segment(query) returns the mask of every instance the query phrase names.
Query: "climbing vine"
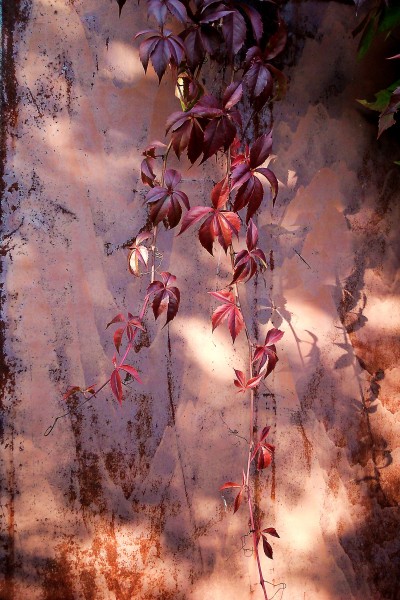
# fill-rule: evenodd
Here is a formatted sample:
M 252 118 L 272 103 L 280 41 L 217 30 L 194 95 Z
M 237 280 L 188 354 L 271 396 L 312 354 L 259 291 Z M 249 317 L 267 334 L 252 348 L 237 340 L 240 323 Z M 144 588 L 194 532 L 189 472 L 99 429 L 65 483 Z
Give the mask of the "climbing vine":
M 143 151 L 140 179 L 147 190 L 145 199 L 147 208 L 143 213 L 143 226 L 133 239 L 128 256 L 129 271 L 135 277 L 148 277 L 148 285 L 141 306 L 132 314 L 118 313 L 106 326 L 114 328 L 115 353 L 109 379 L 98 388 L 73 386 L 63 396 L 67 401 L 76 394 L 83 394 L 86 403 L 109 384 L 116 401 L 123 403 L 124 384 L 129 380 L 142 384 L 138 371 L 129 359 L 138 332 L 145 330 L 145 320 L 150 307 L 156 320 L 164 316 L 167 327 L 179 313 L 181 296 L 175 275 L 166 270 L 160 272 L 158 261 L 158 229 L 176 230 L 173 235 L 188 236 L 198 227 L 199 250 L 214 255 L 215 245 L 220 245 L 229 259 L 231 274 L 229 283 L 220 289 L 206 290 L 217 303 L 211 319 L 212 330 L 227 324 L 233 343 L 240 334 L 247 338 L 247 372 L 235 368 L 232 374 L 232 388 L 249 397 L 249 429 L 246 452 L 241 473 L 232 473 L 232 479 L 221 484 L 220 491 L 234 490 L 233 513 L 243 512 L 246 505 L 248 525 L 242 528 L 252 540 L 252 551 L 257 563 L 261 593 L 268 600 L 262 555 L 273 559 L 272 539 L 280 537 L 275 528 L 261 516 L 268 513 L 254 492 L 256 475 L 271 465 L 275 448 L 269 441 L 270 426 L 266 423 L 258 429 L 256 417 L 256 390 L 275 369 L 278 359 L 276 344 L 282 339 L 284 332 L 273 327 L 263 333 L 262 341 L 254 337 L 242 309 L 242 297 L 246 284 L 260 273 L 272 267 L 259 243 L 257 215 L 267 206 L 273 207 L 278 193 L 278 181 L 270 165 L 273 140 L 269 115 L 273 102 L 282 98 L 286 88 L 286 78 L 273 62 L 285 47 L 287 36 L 285 25 L 275 3 L 222 0 L 147 0 L 147 10 L 150 27 L 136 33 L 135 38 L 144 71 L 153 68 L 160 82 L 168 72 L 172 75 L 181 108 L 168 117 L 166 124 L 166 142 L 151 142 Z M 192 206 L 190 197 L 181 189 L 182 173 L 168 165 L 172 152 L 185 164 L 203 163 L 217 156 L 224 165 L 221 180 L 214 183 L 210 196 L 204 205 Z M 223 81 L 216 93 L 208 92 L 205 65 L 208 73 L 213 63 L 222 69 Z M 264 124 L 264 132 L 256 137 L 253 133 L 255 120 Z M 118 0 L 120 14 L 127 0 Z

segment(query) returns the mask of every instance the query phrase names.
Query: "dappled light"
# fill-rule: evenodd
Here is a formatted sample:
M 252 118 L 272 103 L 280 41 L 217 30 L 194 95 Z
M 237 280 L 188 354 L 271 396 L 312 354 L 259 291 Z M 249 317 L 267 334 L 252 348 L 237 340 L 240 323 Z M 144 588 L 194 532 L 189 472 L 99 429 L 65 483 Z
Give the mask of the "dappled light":
M 164 64 L 151 45 L 144 46 L 150 61 L 146 77 L 137 50 L 148 34 L 134 42 L 134 34 L 149 27 L 145 3 L 125 2 L 119 19 L 117 1 L 100 0 L 16 0 L 11 26 L 13 52 L 4 43 L 3 76 L 16 93 L 7 97 L 3 164 L 2 269 L 5 369 L 1 409 L 2 475 L 1 498 L 2 533 L 0 597 L 5 600 L 258 600 L 262 594 L 247 500 L 235 506 L 249 452 L 250 390 L 254 390 L 254 435 L 257 440 L 268 425 L 268 446 L 260 447 L 249 471 L 262 522 L 280 533 L 272 536 L 273 560 L 259 551 L 269 600 L 398 600 L 400 471 L 399 424 L 400 337 L 398 224 L 400 219 L 398 158 L 390 132 L 376 141 L 376 123 L 354 101 L 373 90 L 374 58 L 356 62 L 357 41 L 350 35 L 357 22 L 354 6 L 331 2 L 287 3 L 281 11 L 292 33 L 280 66 L 289 78 L 288 94 L 273 106 L 273 155 L 264 127 L 271 108 L 257 112 L 249 137 L 262 139 L 250 162 L 232 169 L 232 180 L 240 183 L 243 170 L 266 207 L 259 211 L 246 207 L 240 218 L 229 205 L 223 212 L 225 168 L 215 139 L 192 161 L 186 158 L 190 136 L 175 139 L 182 150 L 181 163 L 171 150 L 165 185 L 143 184 L 142 153 L 156 139 L 164 141 L 166 118 L 182 109 L 168 68 L 160 84 L 150 59 L 161 74 Z M 217 95 L 231 75 L 206 60 L 207 93 Z M 217 115 L 229 131 L 239 96 L 236 84 Z M 136 238 L 151 222 L 159 227 L 154 263 L 138 260 L 152 251 L 151 240 Z M 267 378 L 252 383 L 249 361 L 258 348 L 257 368 L 272 366 Z M 99 389 L 114 371 L 114 383 L 95 395 L 67 393 L 69 388 Z M 127 342 L 132 345 L 129 357 L 133 370 L 118 371 Z M 132 248 L 140 266 L 128 271 L 128 255 Z M 236 232 L 245 232 L 247 209 L 249 238 L 236 242 Z M 235 283 L 242 289 L 240 311 L 232 290 Z M 123 345 L 114 331 L 130 322 L 133 330 L 123 329 Z M 241 190 L 243 203 L 249 202 L 251 188 Z M 213 204 L 198 217 L 213 190 Z M 165 219 L 177 224 L 172 231 L 164 229 Z M 244 320 L 255 344 L 248 346 Z M 274 205 L 275 175 L 280 189 Z M 259 166 L 268 154 L 269 170 Z

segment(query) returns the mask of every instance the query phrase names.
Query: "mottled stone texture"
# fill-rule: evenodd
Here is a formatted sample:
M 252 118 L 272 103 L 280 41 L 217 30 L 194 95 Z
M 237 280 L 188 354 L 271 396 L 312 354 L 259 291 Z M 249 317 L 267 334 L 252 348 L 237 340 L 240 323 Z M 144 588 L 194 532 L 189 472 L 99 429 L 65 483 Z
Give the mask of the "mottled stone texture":
M 48 438 L 43 433 L 65 406 L 60 397 L 69 385 L 99 384 L 108 377 L 114 348 L 105 324 L 121 309 L 138 313 L 146 282 L 134 280 L 126 271 L 126 244 L 144 224 L 143 189 L 139 176 L 140 151 L 150 140 L 163 137 L 165 117 L 178 107 L 168 76 L 158 87 L 153 71 L 145 78 L 132 37 L 146 26 L 144 5 L 128 1 L 119 21 L 116 3 L 104 0 L 22 0 L 6 3 L 3 71 L 6 102 L 3 125 L 2 291 L 6 365 L 3 373 L 1 479 L 1 600 L 261 599 L 254 561 L 241 546 L 248 527 L 245 509 L 233 518 L 230 493 L 224 493 L 227 509 L 217 487 L 227 479 L 239 479 L 247 448 L 229 429 L 247 435 L 248 405 L 232 388 L 232 368 L 246 368 L 246 344 L 240 337 L 233 348 L 223 327 L 212 335 L 209 318 L 215 302 L 205 292 L 228 283 L 228 262 L 218 249 L 213 260 L 188 233 L 178 238 L 166 231 L 159 236 L 162 268 L 176 273 L 182 293 L 182 309 L 168 331 L 147 318 L 148 330 L 132 359 L 143 375 L 144 385 L 128 387 L 124 405 L 119 409 L 108 390 L 81 410 L 73 405 Z M 387 77 L 376 58 L 356 63 L 354 7 L 332 2 L 292 2 L 284 9 L 292 34 L 284 60 L 290 81 L 287 98 L 274 108 L 274 167 L 282 186 L 275 209 L 266 208 L 259 218 L 261 247 L 273 256 L 275 267 L 249 286 L 245 310 L 255 332 L 264 335 L 270 321 L 286 331 L 279 348 L 281 360 L 269 386 L 258 394 L 258 423 L 272 425 L 271 440 L 277 447 L 273 468 L 256 483 L 267 526 L 275 526 L 282 539 L 274 541 L 275 561 L 264 561 L 267 580 L 288 586 L 274 597 L 289 600 L 399 600 L 400 547 L 399 528 L 399 332 L 399 170 L 391 162 L 399 156 L 390 131 L 377 143 L 375 121 L 353 101 L 377 90 Z M 184 172 L 185 188 L 193 205 L 203 202 L 219 172 L 214 161 Z

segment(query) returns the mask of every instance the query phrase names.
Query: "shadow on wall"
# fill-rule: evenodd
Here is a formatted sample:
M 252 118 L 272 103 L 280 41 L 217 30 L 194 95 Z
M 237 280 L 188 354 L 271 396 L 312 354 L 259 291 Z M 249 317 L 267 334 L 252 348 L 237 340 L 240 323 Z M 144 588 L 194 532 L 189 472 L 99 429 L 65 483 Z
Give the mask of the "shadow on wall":
M 152 323 L 137 360 L 145 377 L 146 391 L 128 388 L 123 409 L 116 411 L 110 394 L 80 412 L 73 398 L 69 404 L 71 417 L 58 425 L 54 435 L 44 441 L 40 436 L 62 404 L 44 403 L 43 398 L 54 398 L 76 379 L 90 383 L 108 372 L 112 346 L 103 328 L 121 302 L 130 307 L 143 295 L 144 283 L 126 285 L 126 271 L 118 251 L 144 223 L 144 211 L 137 214 L 139 149 L 163 128 L 165 117 L 177 107 L 165 99 L 168 80 L 158 88 L 154 80 L 145 79 L 131 46 L 132 22 L 140 30 L 136 8 L 127 4 L 123 21 L 116 20 L 117 8 L 109 3 L 67 4 L 59 0 L 52 6 L 47 1 L 32 3 L 31 21 L 21 45 L 30 67 L 19 64 L 19 122 L 15 126 L 15 146 L 8 156 L 7 228 L 20 224 L 15 248 L 7 255 L 14 271 L 8 291 L 17 290 L 20 298 L 9 299 L 13 354 L 17 352 L 23 363 L 15 396 L 6 408 L 5 439 L 9 443 L 4 464 L 5 532 L 3 561 L 8 578 L 2 592 L 5 600 L 13 599 L 30 588 L 33 596 L 46 600 L 99 599 L 113 594 L 119 600 L 185 599 L 202 579 L 206 583 L 213 574 L 231 581 L 231 598 L 238 595 L 248 570 L 239 549 L 244 521 L 231 523 L 217 489 L 222 481 L 240 471 L 243 449 L 220 422 L 220 413 L 242 432 L 247 431 L 246 410 L 231 398 L 232 370 L 242 353 L 241 340 L 233 350 L 226 351 L 227 336 L 219 330 L 209 342 L 208 299 L 195 314 L 190 299 L 182 303 L 182 322 L 159 334 Z M 342 396 L 318 335 L 297 325 L 288 299 L 275 290 L 268 297 L 268 279 L 257 308 L 261 325 L 286 323 L 287 337 L 291 337 L 294 371 L 301 374 L 294 386 L 300 405 L 280 407 L 272 391 L 259 396 L 267 401 L 268 415 L 276 431 L 276 413 L 282 412 L 280 435 L 298 436 L 302 449 L 297 459 L 302 470 L 309 473 L 318 450 L 310 432 L 311 423 L 323 423 L 327 436 L 342 447 L 350 464 L 366 466 L 372 450 L 367 418 L 371 407 L 367 400 Z M 395 583 L 385 560 L 397 565 L 396 542 L 392 534 L 396 517 L 394 501 L 382 502 L 375 470 L 358 484 L 363 490 L 355 506 L 367 505 L 358 530 L 338 526 L 338 535 L 356 573 L 358 565 L 376 593 L 390 600 Z M 192 262 L 190 243 L 165 237 L 163 269 L 176 264 L 189 298 L 194 291 L 212 289 L 224 278 L 205 274 L 206 268 L 217 269 L 206 254 Z M 273 247 L 277 269 L 303 251 L 308 232 L 296 225 L 293 232 L 279 218 L 275 224 L 260 224 L 264 240 L 279 234 L 287 240 Z M 338 309 L 348 336 L 367 323 L 356 301 L 363 288 L 364 261 L 344 287 L 353 300 Z M 303 486 L 288 474 L 276 473 L 276 464 L 258 491 L 275 500 L 276 476 L 280 476 L 280 493 L 304 500 Z M 354 367 L 354 377 L 361 377 L 352 347 L 345 336 L 336 369 Z M 192 204 L 200 204 L 212 183 L 205 166 L 191 174 L 204 182 Z M 322 579 L 316 563 L 299 580 L 317 578 L 335 598 L 328 571 Z M 31 457 L 14 462 L 16 439 L 30 449 Z M 183 350 L 189 336 L 189 319 L 198 340 L 190 357 Z M 221 374 L 221 352 L 225 353 L 229 367 Z M 331 469 L 331 482 L 342 475 L 339 467 Z M 355 308 L 357 315 L 349 331 L 349 314 Z M 382 432 L 381 451 L 388 451 Z M 229 560 L 232 545 L 239 551 Z M 370 384 L 377 393 L 377 377 Z M 207 361 L 215 378 L 210 381 Z M 129 55 L 134 66 L 124 65 Z M 351 498 L 353 483 L 346 490 Z M 339 415 L 337 397 L 342 399 Z

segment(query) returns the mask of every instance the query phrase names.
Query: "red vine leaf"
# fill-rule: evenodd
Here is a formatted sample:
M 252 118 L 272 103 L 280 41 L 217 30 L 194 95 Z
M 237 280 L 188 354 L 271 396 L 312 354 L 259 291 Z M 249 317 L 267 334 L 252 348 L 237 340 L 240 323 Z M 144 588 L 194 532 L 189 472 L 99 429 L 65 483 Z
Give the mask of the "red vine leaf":
M 93 385 L 86 388 L 82 388 L 78 386 L 74 386 L 69 388 L 64 394 L 62 400 L 66 400 L 75 394 L 80 393 L 82 393 L 86 398 L 88 393 L 92 396 L 96 396 L 96 390 L 94 385 Z
M 124 332 L 126 331 L 129 342 L 133 340 L 134 334 L 134 330 L 137 329 L 144 331 L 144 328 L 139 318 L 134 316 L 130 313 L 128 313 L 128 319 L 126 320 L 124 315 L 120 313 L 111 321 L 107 324 L 106 329 L 112 324 L 123 322 L 127 322 L 126 323 L 125 327 L 119 328 L 115 331 L 113 338 L 116 349 L 119 354 L 119 352 Z
M 148 286 L 147 291 L 149 295 L 154 294 L 154 297 L 152 305 L 154 315 L 156 320 L 163 312 L 167 311 L 167 318 L 164 326 L 168 324 L 176 315 L 178 311 L 180 302 L 180 292 L 178 288 L 170 284 L 174 284 L 176 280 L 175 276 L 168 272 L 161 272 L 162 281 L 156 280 Z
M 153 168 L 155 162 L 153 158 L 148 156 L 142 160 L 141 165 L 141 179 L 143 184 L 148 185 L 152 187 L 156 178 Z
M 113 359 L 114 369 L 111 375 L 110 379 L 110 383 L 112 391 L 114 395 L 120 404 L 122 404 L 123 396 L 122 380 L 119 371 L 124 371 L 127 373 L 137 381 L 142 384 L 143 383 L 136 369 L 130 365 L 127 364 L 117 365 L 116 358 L 114 355 Z
M 257 469 L 260 470 L 267 468 L 271 463 L 273 454 L 275 450 L 274 446 L 265 442 L 266 437 L 267 437 L 270 430 L 269 426 L 264 427 L 259 440 L 255 447 L 251 456 L 251 462 L 258 454 L 257 463 Z
M 226 176 L 215 185 L 211 193 L 211 197 L 212 203 L 215 209 L 221 209 L 226 203 L 229 197 L 230 189 L 229 184 L 229 180 L 228 176 Z
M 192 109 L 185 112 L 174 112 L 168 117 L 166 125 L 166 134 L 170 129 L 172 130 L 171 137 L 172 146 L 179 159 L 184 150 L 187 149 L 188 158 L 192 164 L 199 158 L 203 151 L 203 145 L 204 133 L 203 128 L 206 122 L 205 119 L 197 118 Z
M 74 386 L 70 388 L 64 393 L 62 400 L 66 400 L 73 395 L 82 391 L 82 389 L 78 386 Z
M 130 365 L 126 364 L 124 364 L 117 368 L 120 370 L 122 370 L 126 372 L 130 375 L 141 384 L 143 383 L 136 369 Z
M 273 550 L 271 546 L 267 540 L 263 535 L 262 537 L 263 545 L 263 549 L 265 554 L 268 558 L 273 559 Z
M 229 118 L 222 114 L 219 118 L 212 119 L 207 125 L 204 131 L 203 152 L 203 157 L 201 162 L 203 162 L 219 151 L 222 147 L 225 152 L 232 142 L 236 134 L 236 126 Z
M 232 234 L 238 235 L 240 227 L 240 219 L 237 214 L 227 211 L 222 211 L 209 207 L 204 207 L 198 206 L 191 209 L 187 212 L 182 221 L 181 228 L 178 235 L 182 234 L 184 231 L 207 215 L 206 219 L 199 229 L 199 240 L 203 247 L 211 254 L 213 254 L 213 244 L 216 238 L 226 253 L 232 241 Z
M 122 342 L 122 338 L 125 330 L 125 327 L 121 327 L 123 328 L 118 328 L 114 333 L 113 338 L 115 347 L 118 353 L 119 353 L 120 347 Z
M 125 320 L 125 316 L 121 313 L 120 313 L 115 317 L 106 325 L 106 329 L 112 324 L 120 322 L 124 322 Z
M 199 239 L 203 247 L 211 254 L 213 254 L 213 243 L 216 238 L 226 253 L 232 241 L 232 235 L 234 232 L 237 236 L 240 228 L 240 220 L 237 214 L 233 213 L 233 212 L 212 210 L 213 212 L 203 223 L 199 230 Z
M 225 489 L 236 488 L 241 488 L 242 486 L 242 484 L 237 483 L 229 481 L 225 483 L 220 487 L 220 491 L 221 491 Z
M 244 470 L 242 476 L 242 484 L 237 483 L 235 482 L 229 481 L 225 483 L 220 487 L 220 491 L 227 489 L 239 488 L 239 492 L 235 498 L 234 503 L 234 514 L 236 513 L 240 506 L 242 502 L 243 498 L 243 493 L 246 487 L 246 480 Z
M 264 60 L 261 49 L 257 46 L 253 46 L 247 51 L 245 65 L 245 73 L 243 79 L 244 84 L 248 91 L 250 99 L 257 101 L 257 108 L 262 107 L 271 95 L 273 90 L 273 78 L 268 64 Z
M 157 23 L 161 26 L 165 24 L 167 17 L 168 13 L 175 17 L 179 20 L 184 23 L 187 21 L 187 14 L 185 6 L 178 0 L 148 0 L 147 4 L 148 10 L 148 17 L 152 16 L 156 19 Z
M 238 125 L 241 126 L 241 117 L 239 112 L 234 108 L 242 96 L 242 86 L 240 82 L 232 82 L 225 91 L 222 102 L 210 95 L 202 96 L 190 110 L 172 113 L 166 122 L 166 131 L 172 130 L 171 140 L 174 150 L 178 157 L 187 149 L 188 157 L 193 164 L 203 152 L 202 163 L 222 148 L 226 151 L 234 140 Z
M 278 357 L 276 353 L 276 348 L 275 343 L 281 339 L 284 334 L 284 332 L 275 328 L 269 330 L 265 339 L 264 345 L 257 345 L 253 357 L 253 362 L 258 363 L 258 371 L 259 373 L 266 367 L 265 377 L 267 377 L 274 369 L 278 361 Z
M 245 65 L 245 71 L 243 79 L 244 84 L 248 91 L 250 97 L 253 101 L 255 109 L 261 109 L 273 94 L 275 85 L 275 94 L 274 99 L 278 100 L 283 98 L 285 94 L 287 81 L 283 73 L 268 62 L 268 58 L 271 58 L 268 48 L 270 48 L 272 54 L 272 46 L 268 46 L 266 53 L 263 53 L 259 46 L 253 46 L 247 51 Z M 278 52 L 278 46 L 274 46 L 273 52 Z
M 260 262 L 263 267 L 267 268 L 267 262 L 264 252 L 256 246 L 258 239 L 258 230 L 251 218 L 247 227 L 246 238 L 247 250 L 243 250 L 236 254 L 234 262 L 234 276 L 231 284 L 234 283 L 251 279 L 257 270 L 257 266 L 256 259 Z
M 210 95 L 203 96 L 192 110 L 192 113 L 202 118 L 208 119 L 209 121 L 204 130 L 203 149 L 203 154 L 202 163 L 222 148 L 226 151 L 234 140 L 238 125 L 241 126 L 241 117 L 239 112 L 234 107 L 240 101 L 242 94 L 242 84 L 239 82 L 234 82 L 225 89 L 222 102 Z
M 270 185 L 272 194 L 272 203 L 274 207 L 275 202 L 278 192 L 278 181 L 274 173 L 268 168 L 262 168 L 260 167 L 255 170 L 256 173 L 259 173 L 263 175 L 268 181 Z
M 273 205 L 278 192 L 278 182 L 273 172 L 268 168 L 263 168 L 259 166 L 269 157 L 272 147 L 272 137 L 270 132 L 261 136 L 255 141 L 250 150 L 247 149 L 244 154 L 235 156 L 231 173 L 232 190 L 238 188 L 234 203 L 234 210 L 238 211 L 248 205 L 246 220 L 247 223 L 258 209 L 262 201 L 264 193 L 262 185 L 257 176 L 262 175 L 267 179 L 271 187 Z
M 190 17 L 192 24 L 180 34 L 185 43 L 188 66 L 194 71 L 204 60 L 206 53 L 213 57 L 219 52 L 222 44 L 222 40 L 219 28 L 213 25 L 217 21 L 229 15 L 232 11 L 219 1 L 213 1 L 195 2 L 197 11 L 194 14 L 190 12 Z
M 120 404 L 122 404 L 123 395 L 122 386 L 122 381 L 117 368 L 112 372 L 111 376 L 110 381 L 111 388 L 114 395 Z
M 165 149 L 166 145 L 163 143 L 158 141 L 154 141 L 144 150 L 142 154 L 145 158 L 142 160 L 141 167 L 141 176 L 142 182 L 146 185 L 153 187 L 155 182 L 156 176 L 154 172 L 154 167 L 156 156 L 156 148 L 160 148 Z
M 223 96 L 222 101 L 223 106 L 225 110 L 229 110 L 239 102 L 242 98 L 243 90 L 241 82 L 236 81 L 231 83 L 226 89 Z
M 220 47 L 222 42 L 221 36 L 218 29 L 207 23 L 201 23 L 188 28 L 180 34 L 184 42 L 188 66 L 194 71 L 203 61 L 207 52 L 212 56 L 216 54 Z
M 149 253 L 148 248 L 140 243 L 151 237 L 151 233 L 146 231 L 139 234 L 136 238 L 135 242 L 129 247 L 130 251 L 128 257 L 128 267 L 130 272 L 134 275 L 138 277 L 141 273 L 140 266 L 147 267 L 149 257 Z
M 273 78 L 270 69 L 259 59 L 253 58 L 250 65 L 246 71 L 243 81 L 249 93 L 251 99 L 259 98 L 262 102 L 263 105 L 271 95 L 273 90 Z M 255 50 L 252 54 L 257 56 Z
M 223 302 L 222 306 L 218 307 L 214 312 L 212 316 L 212 330 L 214 331 L 223 321 L 227 321 L 229 330 L 234 343 L 236 338 L 244 326 L 244 320 L 240 309 L 236 304 L 234 295 L 229 291 L 220 291 L 218 292 L 209 292 L 212 296 L 216 297 L 219 301 Z
M 237 378 L 234 382 L 234 385 L 239 388 L 238 393 L 245 393 L 248 389 L 252 389 L 258 386 L 263 376 L 263 374 L 253 377 L 246 381 L 245 375 L 242 371 L 234 369 Z
M 152 205 L 150 211 L 150 218 L 155 226 L 162 221 L 166 220 L 170 228 L 175 227 L 179 222 L 182 214 L 181 201 L 188 210 L 190 206 L 187 195 L 183 192 L 175 188 L 181 182 L 181 175 L 175 169 L 169 169 L 165 171 L 164 183 L 164 187 L 160 186 L 156 186 L 149 190 L 146 196 L 147 203 Z
M 148 63 L 150 59 L 160 82 L 169 64 L 173 68 L 178 68 L 185 56 L 185 48 L 182 40 L 178 37 L 173 35 L 172 32 L 166 29 L 159 31 L 150 29 L 141 31 L 135 35 L 135 39 L 140 36 L 150 34 L 148 38 L 141 43 L 139 49 L 139 56 L 145 72 L 147 72 Z
M 263 549 L 265 554 L 268 558 L 273 559 L 273 550 L 269 542 L 268 543 L 267 535 L 271 535 L 271 536 L 279 538 L 280 537 L 274 528 L 268 528 L 261 530 L 262 529 L 258 526 L 256 530 L 256 540 L 257 546 L 261 538 L 263 543 Z
M 257 139 L 252 145 L 249 154 L 249 165 L 252 170 L 262 165 L 269 156 L 272 150 L 272 133 L 268 132 Z
M 280 538 L 280 537 L 277 532 L 275 528 L 267 528 L 262 530 L 262 533 L 268 534 L 275 537 Z
M 222 31 L 229 57 L 232 59 L 239 52 L 243 45 L 246 37 L 247 30 L 245 20 L 238 10 L 232 10 L 232 12 L 223 19 L 222 27 Z
M 251 25 L 253 34 L 256 41 L 260 42 L 263 32 L 263 24 L 261 16 L 259 12 L 254 8 L 250 5 L 243 2 L 239 2 L 237 3 L 240 8 L 245 14 L 249 20 Z

